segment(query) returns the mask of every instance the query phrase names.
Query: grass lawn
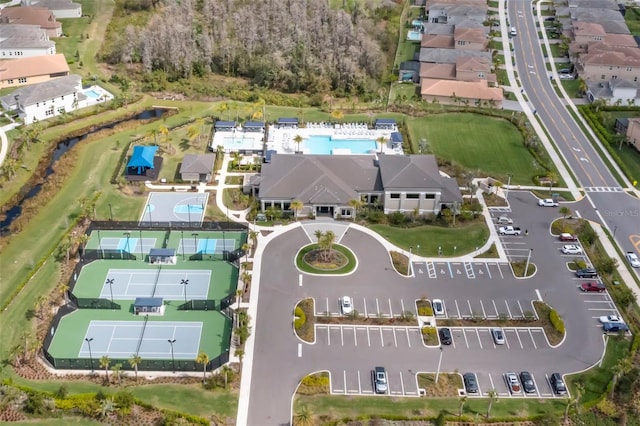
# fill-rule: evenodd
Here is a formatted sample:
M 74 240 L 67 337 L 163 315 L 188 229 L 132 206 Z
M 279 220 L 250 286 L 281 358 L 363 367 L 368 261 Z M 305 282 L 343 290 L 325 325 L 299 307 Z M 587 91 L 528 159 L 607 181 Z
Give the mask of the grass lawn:
M 417 118 L 407 118 L 407 127 L 413 143 L 426 139 L 431 150 L 437 157 L 456 162 L 467 169 L 477 171 L 476 175 L 488 175 L 506 182 L 507 175 L 512 174 L 512 184 L 531 184 L 535 175 L 545 173 L 543 168 L 538 165 L 524 146 L 522 136 L 515 126 L 506 120 L 470 113 L 446 113 Z
M 624 17 L 627 25 L 632 35 L 640 35 L 640 8 L 627 8 Z
M 580 83 L 578 79 L 573 79 L 575 80 L 561 80 L 561 83 L 566 91 L 570 98 L 578 98 L 579 88 Z M 556 64 L 557 67 L 560 64 Z
M 454 246 L 456 255 L 466 254 L 485 244 L 489 236 L 489 231 L 484 223 L 476 223 L 469 225 L 452 228 L 446 228 L 426 225 L 412 228 L 401 228 L 378 224 L 371 225 L 368 227 L 378 233 L 392 243 L 401 248 L 408 251 L 413 246 L 413 253 L 422 256 L 438 256 L 438 247 L 442 248 L 443 256 L 454 256 Z
M 420 43 L 406 40 L 407 32 L 408 30 L 405 28 L 400 31 L 402 31 L 400 44 L 399 44 L 396 56 L 395 63 L 398 67 L 402 62 L 413 60 L 416 52 L 418 52 L 420 47 Z
M 635 180 L 640 181 L 640 152 L 628 144 L 624 144 L 618 152 L 618 154 L 622 162 L 629 169 L 632 178 L 631 181 Z
M 379 416 L 436 417 L 442 409 L 452 414 L 452 418 L 458 413 L 459 405 L 459 398 L 444 398 L 440 399 L 422 398 L 386 398 L 361 396 L 351 397 L 323 395 L 297 396 L 294 402 L 294 416 L 301 406 L 306 405 L 315 416 L 327 416 L 332 419 L 342 419 L 347 418 L 354 419 L 359 416 Z M 556 418 L 561 418 L 566 403 L 563 399 L 543 400 L 515 398 L 500 399 L 494 403 L 491 412 L 491 417 L 496 417 L 529 416 L 550 414 Z M 476 415 L 482 416 L 486 415 L 488 400 L 484 398 L 470 398 L 466 401 L 463 413 L 467 419 L 474 419 Z
M 584 393 L 581 399 L 581 403 L 587 403 L 598 400 L 607 390 L 607 387 L 611 380 L 613 375 L 612 369 L 618 361 L 621 358 L 626 354 L 630 346 L 629 340 L 615 336 L 608 336 L 607 349 L 603 361 L 602 366 L 591 369 L 581 374 L 573 376 L 569 376 L 567 380 L 572 389 L 575 389 L 575 383 L 581 383 L 584 387 Z
M 163 160 L 162 168 L 157 179 L 165 178 L 169 182 L 181 182 L 179 171 L 185 154 L 204 154 L 209 153 L 207 146 L 208 141 L 207 139 L 211 130 L 212 124 L 208 122 L 200 128 L 195 122 L 194 124 L 177 128 L 168 133 L 166 140 L 159 136 L 158 140 L 159 146 L 166 147 L 168 143 L 173 147 L 170 152 L 164 149 L 162 154 Z M 190 140 L 188 136 L 189 129 L 193 126 L 200 129 L 201 135 Z M 145 143 L 152 144 L 151 139 Z
M 389 99 L 390 104 L 396 100 L 402 101 L 406 101 L 414 99 L 418 96 L 416 90 L 416 85 L 412 83 L 392 83 L 391 88 Z

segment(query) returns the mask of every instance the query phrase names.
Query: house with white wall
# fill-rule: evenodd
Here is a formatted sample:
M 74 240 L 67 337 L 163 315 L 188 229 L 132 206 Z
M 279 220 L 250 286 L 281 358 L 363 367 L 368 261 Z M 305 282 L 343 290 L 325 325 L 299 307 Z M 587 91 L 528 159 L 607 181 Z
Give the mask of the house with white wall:
M 55 42 L 50 41 L 48 34 L 38 25 L 8 24 L 0 25 L 0 59 L 12 59 L 52 55 L 56 55 L 56 49 Z

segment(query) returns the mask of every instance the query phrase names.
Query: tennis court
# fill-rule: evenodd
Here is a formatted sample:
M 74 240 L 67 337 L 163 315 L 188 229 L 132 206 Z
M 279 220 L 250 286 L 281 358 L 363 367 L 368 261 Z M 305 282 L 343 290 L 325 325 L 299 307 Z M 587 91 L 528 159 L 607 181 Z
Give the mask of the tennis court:
M 100 238 L 99 244 L 99 248 L 105 250 L 113 250 L 124 251 L 130 253 L 148 253 L 151 248 L 155 248 L 156 238 L 145 238 L 125 237 L 127 236 L 119 238 L 107 237 Z
M 172 345 L 173 347 L 173 358 L 193 360 L 197 357 L 203 326 L 203 322 L 141 321 L 109 321 L 93 320 L 89 324 L 86 334 L 82 337 L 83 341 L 77 358 L 87 358 L 91 356 L 95 359 L 104 356 L 117 359 L 130 358 L 134 353 L 145 359 L 172 359 Z M 91 353 L 89 349 L 89 343 L 91 347 Z
M 141 224 L 146 222 L 150 223 L 155 222 L 186 222 L 195 225 L 201 225 L 204 218 L 209 195 L 209 193 L 151 192 L 144 207 L 139 221 Z
M 187 237 L 181 238 L 178 249 L 175 253 L 179 254 L 183 253 L 188 254 L 202 253 L 203 254 L 221 254 L 225 251 L 232 251 L 238 248 L 235 239 L 200 238 L 196 236 Z
M 161 297 L 168 300 L 181 300 L 187 298 L 193 300 L 206 300 L 209 292 L 209 285 L 211 278 L 211 270 L 162 269 L 158 266 L 156 270 L 142 269 L 109 269 L 99 297 L 105 299 L 132 300 L 138 297 Z

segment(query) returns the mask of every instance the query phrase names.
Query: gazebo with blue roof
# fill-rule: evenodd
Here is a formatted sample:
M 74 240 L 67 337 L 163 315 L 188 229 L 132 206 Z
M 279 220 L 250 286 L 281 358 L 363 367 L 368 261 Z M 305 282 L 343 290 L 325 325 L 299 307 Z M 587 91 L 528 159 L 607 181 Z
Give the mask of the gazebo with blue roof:
M 156 157 L 155 155 L 158 149 L 158 146 L 133 146 L 133 153 L 127 165 L 126 176 L 131 180 L 140 180 L 140 178 L 149 179 L 155 179 L 158 174 L 161 162 L 161 157 Z

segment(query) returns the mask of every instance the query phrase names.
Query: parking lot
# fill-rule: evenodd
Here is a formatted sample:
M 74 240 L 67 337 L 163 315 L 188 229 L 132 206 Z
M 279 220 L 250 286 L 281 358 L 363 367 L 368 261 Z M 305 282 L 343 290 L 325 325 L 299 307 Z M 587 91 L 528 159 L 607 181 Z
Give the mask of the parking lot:
M 354 310 L 360 315 L 366 317 L 398 317 L 404 312 L 411 312 L 415 317 L 416 313 L 415 300 L 396 298 L 357 297 L 356 297 L 352 297 L 352 301 Z M 324 298 L 316 299 L 315 304 L 316 316 L 338 316 L 342 315 L 339 298 L 325 297 Z
M 508 319 L 514 319 L 535 318 L 536 314 L 532 304 L 532 299 L 507 299 L 483 299 L 479 298 L 467 299 L 458 299 L 444 298 L 442 299 L 444 305 L 445 315 L 436 318 L 464 319 L 482 318 L 487 319 L 497 319 L 501 318 Z M 535 297 L 533 293 L 531 297 Z
M 480 261 L 476 262 L 430 261 L 428 262 L 413 262 L 413 267 L 415 275 L 419 278 L 445 280 L 451 280 L 484 278 L 493 280 L 498 279 L 503 279 L 512 277 L 512 273 L 510 267 L 507 263 L 501 263 L 493 261 L 483 262 Z
M 420 327 L 386 326 L 336 325 L 330 325 L 316 324 L 316 344 L 323 344 L 329 346 L 333 345 L 372 348 L 422 348 L 425 346 L 422 338 Z
M 452 338 L 451 349 L 460 350 L 498 350 L 502 351 L 509 350 L 524 351 L 547 347 L 549 346 L 544 332 L 542 328 L 536 327 L 502 327 L 505 340 L 505 345 L 496 345 L 491 335 L 490 327 L 447 327 L 451 330 Z M 449 349 L 445 346 L 445 351 Z
M 533 398 L 550 398 L 557 397 L 564 398 L 567 396 L 559 396 L 554 393 L 552 389 L 548 374 L 542 373 L 537 374 L 532 372 L 532 378 L 535 384 L 536 392 L 527 394 L 528 393 L 522 392 L 513 395 L 509 390 L 502 374 L 480 373 L 476 373 L 476 377 L 479 385 L 479 393 L 476 395 L 468 395 L 471 397 L 486 397 L 486 394 L 489 389 L 495 389 L 499 397 Z
M 368 369 L 347 370 L 333 369 L 329 371 L 332 394 L 363 395 L 376 395 L 373 389 L 372 370 Z M 386 369 L 388 390 L 387 395 L 395 396 L 418 397 L 419 393 L 415 373 L 398 369 Z

